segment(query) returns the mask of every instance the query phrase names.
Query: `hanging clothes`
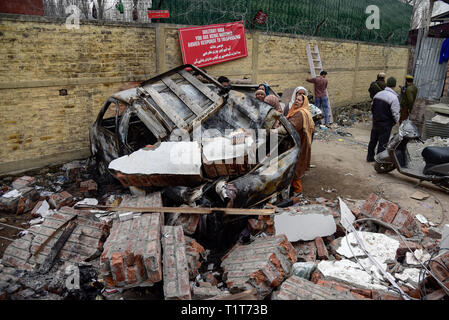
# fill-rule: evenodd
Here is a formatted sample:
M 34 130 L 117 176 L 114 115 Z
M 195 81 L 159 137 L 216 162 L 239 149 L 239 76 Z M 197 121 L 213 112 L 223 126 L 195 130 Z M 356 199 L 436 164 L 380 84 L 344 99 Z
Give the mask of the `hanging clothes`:
M 93 19 L 97 19 L 97 10 L 95 4 L 93 4 L 92 13 L 92 15 Z

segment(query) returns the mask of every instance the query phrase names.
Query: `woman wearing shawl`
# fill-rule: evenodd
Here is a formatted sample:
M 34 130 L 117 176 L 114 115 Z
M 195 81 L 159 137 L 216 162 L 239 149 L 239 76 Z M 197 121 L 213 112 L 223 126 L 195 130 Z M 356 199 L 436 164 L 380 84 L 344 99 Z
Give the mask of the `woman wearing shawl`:
M 286 117 L 299 134 L 301 142 L 301 152 L 295 169 L 294 178 L 292 182 L 293 190 L 296 193 L 302 193 L 302 188 L 301 179 L 310 166 L 311 156 L 311 150 L 312 136 L 314 129 L 314 124 L 309 107 L 308 98 L 302 94 L 297 93 L 296 98 L 289 111 Z M 286 130 L 283 126 L 274 130 L 281 134 L 287 134 Z
M 255 98 L 258 99 L 258 100 L 263 102 L 266 96 L 266 94 L 264 90 L 260 90 L 260 89 L 255 92 Z
M 278 98 L 274 95 L 269 95 L 265 97 L 264 102 L 274 107 L 274 109 L 282 114 L 283 112 L 282 107 Z M 279 120 L 276 120 L 272 128 L 274 129 L 279 127 Z

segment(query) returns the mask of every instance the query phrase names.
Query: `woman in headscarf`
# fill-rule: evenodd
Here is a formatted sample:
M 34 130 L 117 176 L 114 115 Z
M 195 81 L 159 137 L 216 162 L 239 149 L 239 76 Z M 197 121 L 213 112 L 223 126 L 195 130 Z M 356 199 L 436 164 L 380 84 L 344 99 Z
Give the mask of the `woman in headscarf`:
M 293 126 L 299 134 L 301 142 L 301 152 L 295 169 L 294 178 L 292 182 L 292 185 L 294 193 L 302 193 L 302 185 L 301 180 L 305 174 L 306 171 L 310 168 L 312 136 L 314 129 L 314 124 L 309 107 L 308 98 L 304 95 L 298 92 L 294 101 L 288 113 L 286 118 Z M 275 129 L 277 133 L 286 134 L 286 129 L 283 126 Z
M 274 109 L 282 114 L 283 110 L 279 100 L 275 95 L 269 95 L 265 97 L 264 102 L 274 107 Z M 279 127 L 279 120 L 276 120 L 272 128 L 274 129 Z
M 258 100 L 263 102 L 266 96 L 266 94 L 264 90 L 260 90 L 260 89 L 255 92 L 255 98 L 258 99 Z

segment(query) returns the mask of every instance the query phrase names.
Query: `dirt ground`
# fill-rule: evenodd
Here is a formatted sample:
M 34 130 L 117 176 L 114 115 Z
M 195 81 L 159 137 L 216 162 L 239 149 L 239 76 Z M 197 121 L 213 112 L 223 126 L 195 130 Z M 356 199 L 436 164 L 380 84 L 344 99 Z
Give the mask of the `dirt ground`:
M 384 198 L 394 202 L 416 214 L 422 214 L 430 221 L 436 224 L 449 223 L 449 212 L 443 212 L 444 209 L 449 208 L 449 194 L 428 182 L 423 182 L 420 186 L 416 186 L 419 181 L 405 176 L 396 171 L 386 174 L 378 174 L 373 167 L 373 163 L 366 163 L 367 146 L 369 141 L 371 126 L 371 122 L 360 122 L 349 128 L 340 129 L 353 135 L 352 136 L 330 135 L 328 141 L 321 139 L 314 139 L 312 146 L 312 159 L 311 164 L 316 166 L 306 174 L 303 180 L 304 196 L 315 197 L 321 196 L 330 199 L 335 199 L 339 196 L 343 199 L 366 199 L 370 193 L 382 193 Z M 431 195 L 428 199 L 420 201 L 409 197 L 418 190 Z

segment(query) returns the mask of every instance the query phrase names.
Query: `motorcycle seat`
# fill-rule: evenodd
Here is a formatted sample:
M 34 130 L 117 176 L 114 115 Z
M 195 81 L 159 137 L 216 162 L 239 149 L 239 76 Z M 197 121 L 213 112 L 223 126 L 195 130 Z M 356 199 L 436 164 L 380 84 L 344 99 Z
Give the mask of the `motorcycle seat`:
M 422 155 L 427 165 L 427 166 L 432 165 L 436 165 L 445 163 L 449 163 L 449 147 L 427 147 L 422 151 Z

